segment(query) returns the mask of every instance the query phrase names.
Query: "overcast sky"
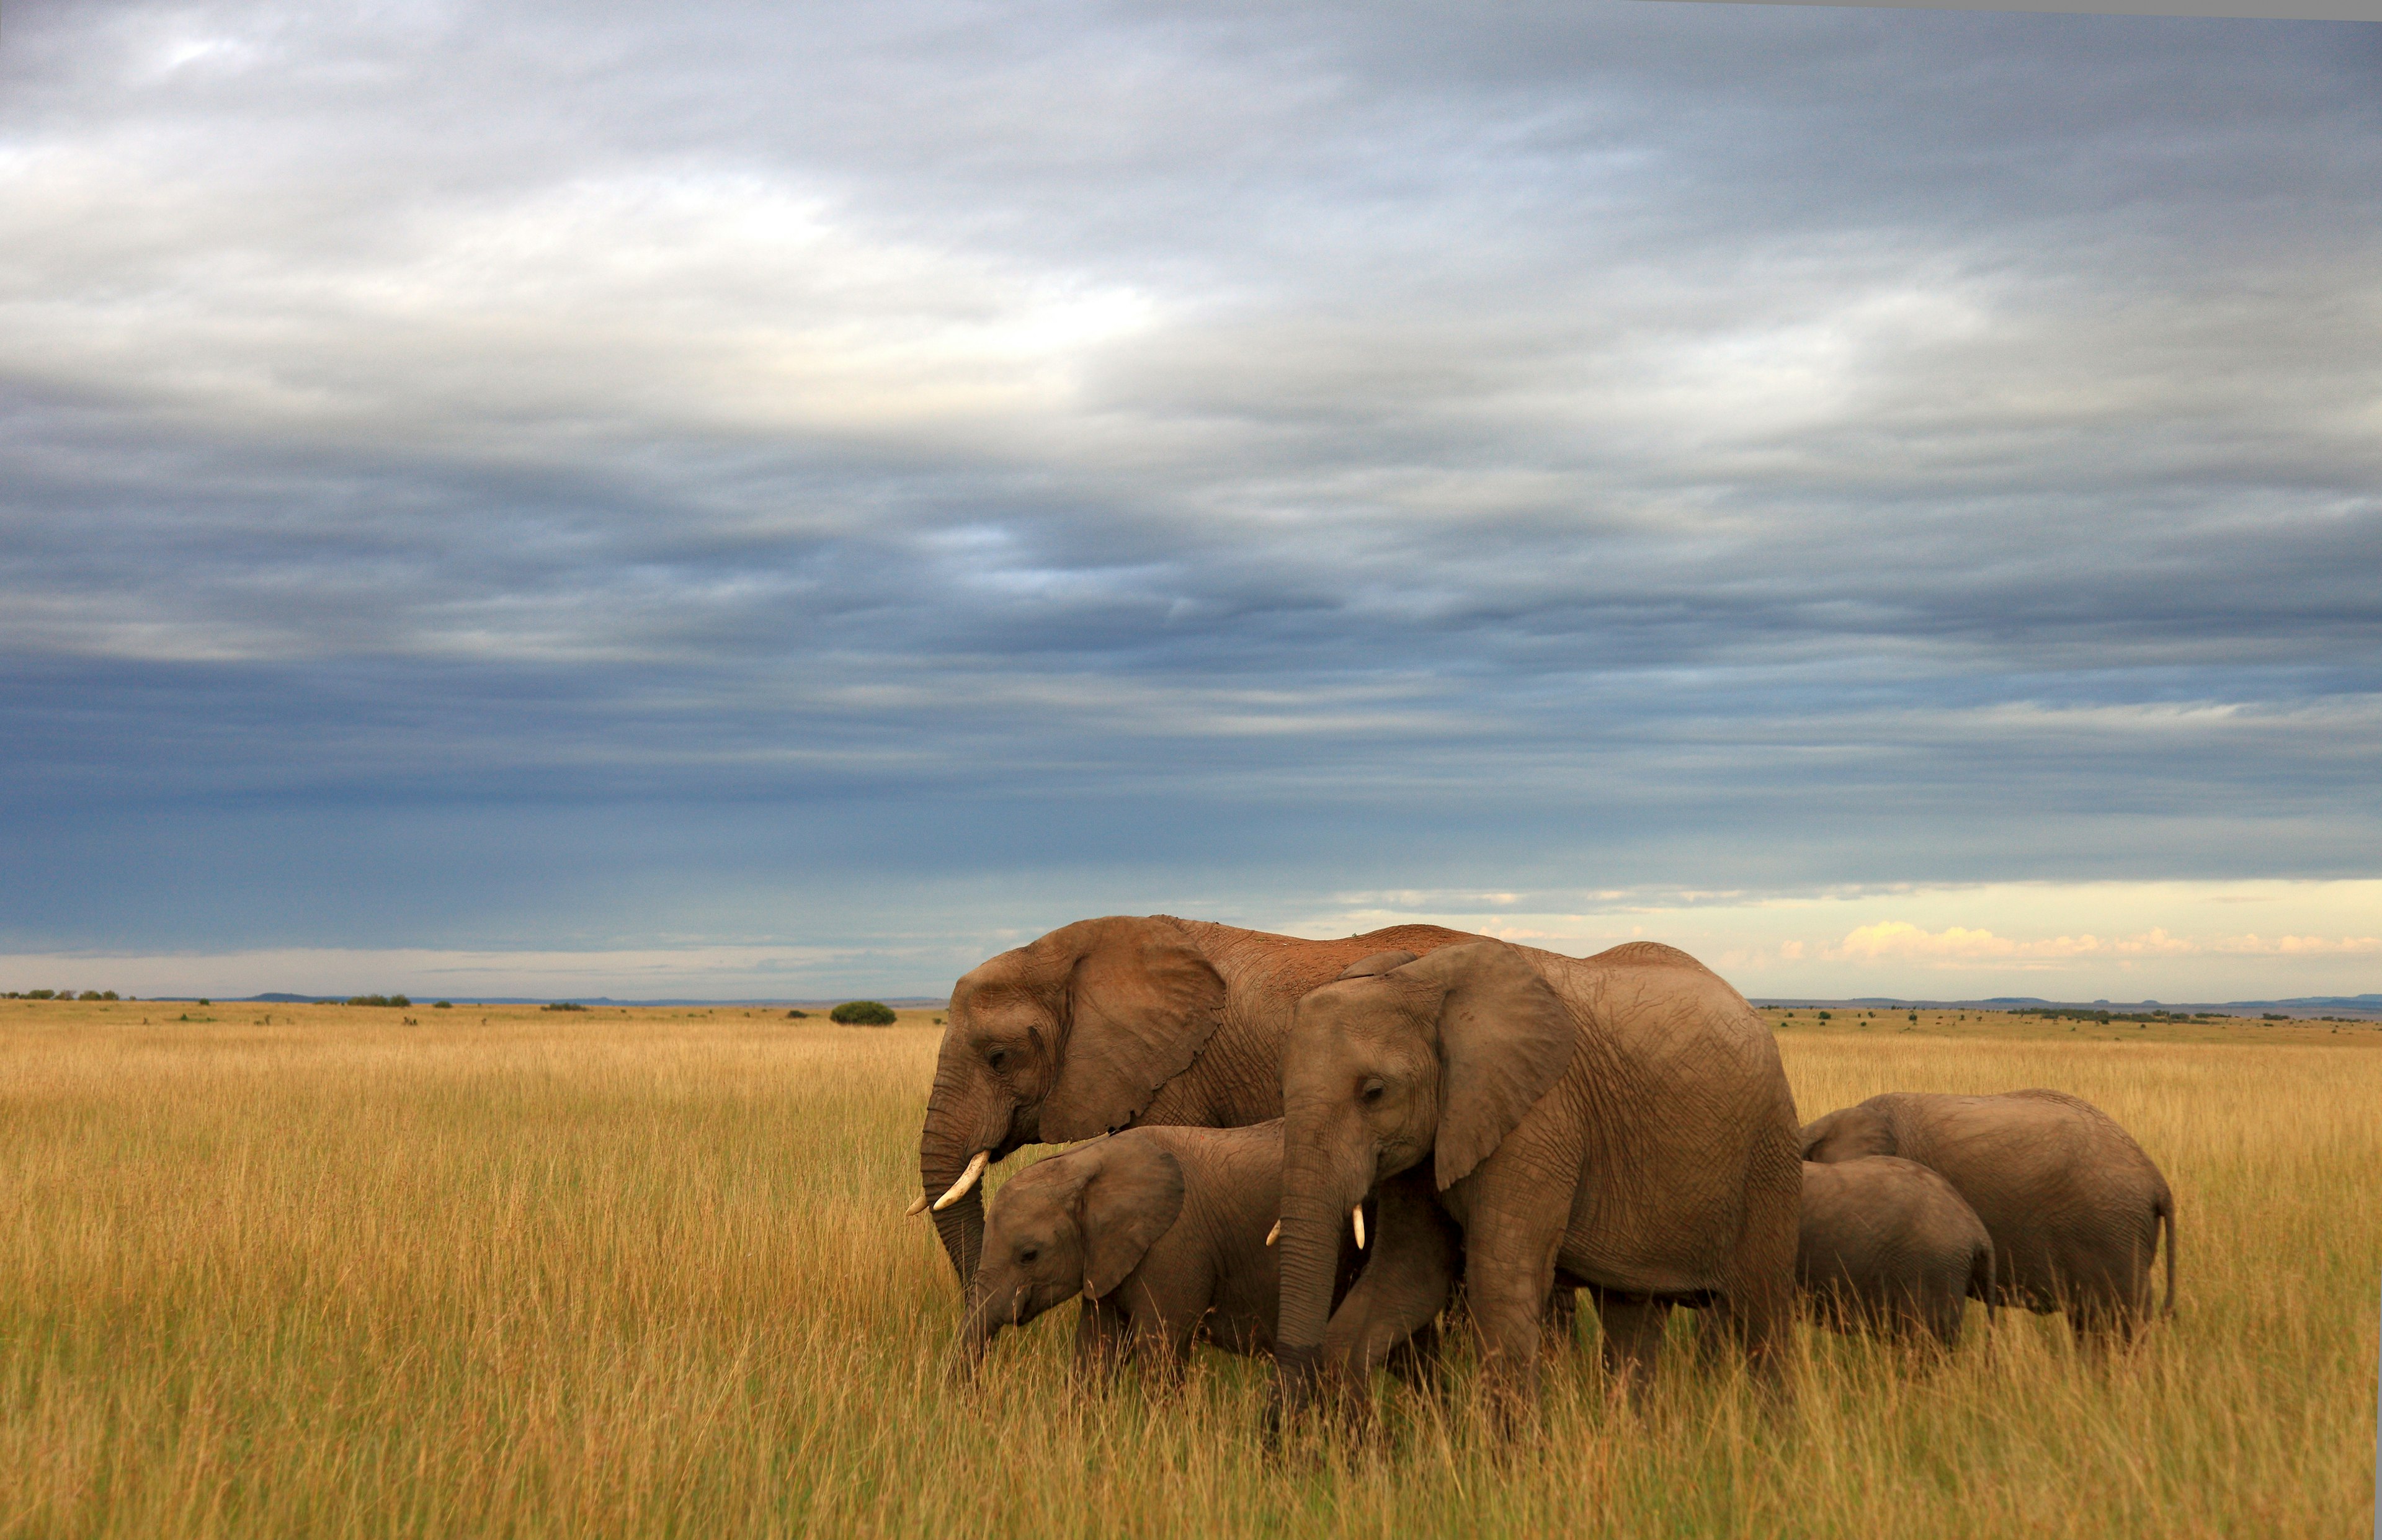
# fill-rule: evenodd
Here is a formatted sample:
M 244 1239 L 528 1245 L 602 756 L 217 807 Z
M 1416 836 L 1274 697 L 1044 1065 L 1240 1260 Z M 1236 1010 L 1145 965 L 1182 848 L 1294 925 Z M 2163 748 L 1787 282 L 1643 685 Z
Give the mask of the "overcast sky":
M 656 994 L 939 993 L 982 955 L 1084 914 L 1168 911 L 1317 935 L 1426 915 L 1587 950 L 1636 933 L 1689 944 L 1750 992 L 2213 998 L 2382 988 L 2382 27 L 1702 5 L 1124 6 L 11 3 L 0 53 L 0 986 Z

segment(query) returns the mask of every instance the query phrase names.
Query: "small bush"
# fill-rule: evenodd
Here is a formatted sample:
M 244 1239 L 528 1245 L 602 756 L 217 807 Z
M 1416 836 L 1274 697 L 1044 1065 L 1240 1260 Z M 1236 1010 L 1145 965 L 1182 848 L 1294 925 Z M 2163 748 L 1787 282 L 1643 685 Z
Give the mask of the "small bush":
M 547 1011 L 583 1011 L 586 1009 L 584 1006 L 574 1002 L 559 1001 L 550 1003 L 541 1008 Z
M 894 1024 L 898 1016 L 890 1007 L 873 1000 L 846 1001 L 833 1008 L 829 1013 L 830 1021 L 841 1024 L 881 1026 Z
M 55 998 L 56 992 L 50 989 L 38 989 L 27 992 L 25 997 L 30 999 L 42 1000 Z
M 197 1004 L 203 1006 L 212 1006 L 212 999 L 203 997 L 196 1001 Z
M 434 1002 L 433 1008 L 443 1009 L 452 1009 L 452 1002 L 443 999 Z
M 345 1003 L 350 1006 L 371 1007 L 388 1007 L 399 1008 L 410 1006 L 411 1001 L 402 994 L 391 996 L 366 995 L 350 997 Z
M 804 1010 L 797 1008 L 791 1008 L 785 1013 L 788 1019 L 801 1020 L 809 1018 L 810 1013 Z

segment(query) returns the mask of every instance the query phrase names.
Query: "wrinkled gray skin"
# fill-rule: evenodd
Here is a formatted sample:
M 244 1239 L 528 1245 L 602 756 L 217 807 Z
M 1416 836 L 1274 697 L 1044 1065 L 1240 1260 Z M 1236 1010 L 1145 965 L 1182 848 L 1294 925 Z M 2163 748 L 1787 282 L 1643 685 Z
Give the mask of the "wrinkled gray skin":
M 1638 942 L 1582 960 L 1483 940 L 1449 946 L 1402 966 L 1327 984 L 1302 999 L 1281 1061 L 1285 1120 L 1278 1401 L 1292 1409 L 1312 1396 L 1328 1367 L 1326 1343 L 1394 1341 L 1419 1307 L 1387 1287 L 1413 1238 L 1385 1212 L 1376 1255 L 1335 1313 L 1331 1302 L 1336 1237 L 1349 1227 L 1349 1208 L 1393 1178 L 1416 1171 L 1462 1233 L 1464 1296 L 1490 1385 L 1523 1400 L 1535 1394 L 1542 1312 L 1559 1276 L 1590 1287 L 1604 1326 L 1606 1363 L 1640 1387 L 1651 1375 L 1664 1313 L 1673 1302 L 1707 1305 L 1752 1362 L 1774 1369 L 1773 1346 L 1791 1317 L 1799 1178 L 1793 1103 L 1770 1031 L 1739 995 L 1682 951 Z
M 1804 1162 L 1796 1281 L 1822 1322 L 1839 1331 L 1865 1330 L 1901 1339 L 1923 1334 L 1947 1349 L 1958 1346 L 1968 1297 L 1986 1302 L 1989 1314 L 1994 1298 L 1994 1249 L 1983 1224 L 1944 1177 L 1903 1157 L 1879 1155 L 1830 1164 Z
M 1809 1162 L 1834 1163 L 1884 1154 L 1922 1163 L 1945 1177 L 1976 1213 L 1995 1247 L 1998 1298 L 2040 1314 L 2063 1312 L 2079 1337 L 2130 1338 L 2152 1306 L 2151 1272 L 2164 1223 L 2167 1241 L 2167 1311 L 2173 1312 L 2175 1222 L 2173 1196 L 2157 1167 L 2124 1129 L 2089 1103 L 2057 1091 L 2032 1089 L 1995 1095 L 1887 1094 L 1822 1117 L 1802 1130 L 1802 1154 Z
M 1129 1359 L 1163 1379 L 1178 1378 L 1195 1341 L 1249 1357 L 1272 1351 L 1280 1289 L 1276 1251 L 1264 1242 L 1280 1207 L 1281 1123 L 1226 1130 L 1172 1127 L 1132 1130 L 1082 1143 L 1034 1165 L 1005 1186 L 989 1208 L 980 1268 L 971 1287 L 954 1368 L 970 1373 L 1001 1328 L 1023 1325 L 1070 1298 L 1087 1301 L 1077 1322 L 1076 1364 L 1087 1379 L 1104 1380 Z M 1455 1277 L 1453 1240 L 1435 1257 L 1437 1293 L 1443 1304 Z M 1351 1241 L 1343 1246 L 1338 1266 L 1343 1289 L 1363 1260 Z
M 1079 1142 L 1126 1126 L 1241 1127 L 1282 1116 L 1279 1053 L 1296 999 L 1357 959 L 1394 947 L 1419 953 L 1472 936 L 1433 926 L 1400 926 L 1339 941 L 1310 941 L 1165 916 L 1102 918 L 1075 923 L 988 960 L 961 978 L 954 989 L 918 1148 L 922 1191 L 928 1200 L 941 1196 L 979 1151 L 999 1161 L 1026 1143 Z M 984 1224 L 981 1183 L 932 1218 L 963 1285 L 975 1276 Z

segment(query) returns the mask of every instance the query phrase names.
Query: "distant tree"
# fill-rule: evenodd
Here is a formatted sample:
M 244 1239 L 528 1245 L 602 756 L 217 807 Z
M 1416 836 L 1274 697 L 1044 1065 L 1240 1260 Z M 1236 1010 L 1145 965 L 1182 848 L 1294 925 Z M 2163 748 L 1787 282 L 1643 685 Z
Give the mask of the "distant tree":
M 801 1020 L 809 1018 L 810 1013 L 804 1010 L 797 1008 L 791 1008 L 785 1013 L 788 1019 Z
M 549 1003 L 541 1008 L 549 1011 L 583 1011 L 587 1008 L 583 1005 L 574 1002 L 559 1001 Z
M 55 998 L 56 995 L 55 991 L 49 989 L 39 989 L 27 992 L 25 997 L 30 999 L 43 1000 Z
M 892 1025 L 898 1019 L 896 1013 L 888 1006 L 873 1000 L 847 1001 L 833 1008 L 829 1013 L 829 1019 L 836 1023 L 878 1026 Z
M 101 1001 L 104 997 L 101 992 L 94 990 L 83 990 L 77 998 L 83 1001 Z
M 445 1009 L 452 1009 L 452 1002 L 442 999 L 435 1002 L 433 1008 Z

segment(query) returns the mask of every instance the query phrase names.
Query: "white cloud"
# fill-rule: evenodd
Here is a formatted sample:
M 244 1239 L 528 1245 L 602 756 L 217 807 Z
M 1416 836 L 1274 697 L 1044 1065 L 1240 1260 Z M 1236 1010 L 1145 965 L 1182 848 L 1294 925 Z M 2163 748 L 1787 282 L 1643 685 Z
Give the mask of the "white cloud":
M 2253 934 L 2224 938 L 2215 944 L 2215 950 L 2249 956 L 2311 957 L 2382 954 L 2382 938 L 2372 936 L 2346 936 L 2281 935 L 2268 939 Z

